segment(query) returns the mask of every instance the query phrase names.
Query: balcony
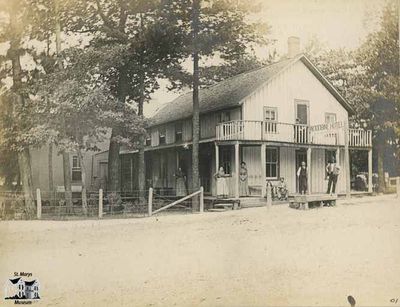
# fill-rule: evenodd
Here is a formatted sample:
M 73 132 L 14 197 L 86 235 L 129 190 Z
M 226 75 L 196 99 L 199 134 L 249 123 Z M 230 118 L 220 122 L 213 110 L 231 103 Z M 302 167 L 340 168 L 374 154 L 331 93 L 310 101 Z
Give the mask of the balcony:
M 347 129 L 344 123 L 340 122 L 310 126 L 305 125 L 276 122 L 247 120 L 235 120 L 218 124 L 216 128 L 216 139 L 219 141 L 272 141 L 298 144 L 344 146 L 347 138 L 349 147 L 372 147 L 372 134 L 370 130 L 354 129 Z M 348 132 L 346 136 L 345 132 L 346 128 Z

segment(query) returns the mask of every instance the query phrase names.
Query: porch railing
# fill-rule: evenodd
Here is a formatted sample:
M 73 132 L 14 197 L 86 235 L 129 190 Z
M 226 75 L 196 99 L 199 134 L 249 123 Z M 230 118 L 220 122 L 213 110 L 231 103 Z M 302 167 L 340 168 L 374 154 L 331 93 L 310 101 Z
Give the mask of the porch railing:
M 340 122 L 329 124 L 325 124 L 312 126 L 271 121 L 237 120 L 218 124 L 216 128 L 216 139 L 221 141 L 232 140 L 265 141 L 274 141 L 301 144 L 336 145 L 344 145 L 345 141 L 345 136 L 344 123 Z M 370 147 L 372 143 L 371 131 L 359 129 L 348 129 L 349 141 L 349 146 L 356 147 Z

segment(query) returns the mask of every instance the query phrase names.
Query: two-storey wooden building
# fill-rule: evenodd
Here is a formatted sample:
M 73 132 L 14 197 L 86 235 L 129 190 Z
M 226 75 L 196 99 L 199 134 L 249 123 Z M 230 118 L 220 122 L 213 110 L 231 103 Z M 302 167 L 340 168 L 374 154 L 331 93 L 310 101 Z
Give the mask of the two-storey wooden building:
M 214 177 L 218 166 L 223 166 L 226 172 L 232 175 L 229 179 L 229 194 L 233 197 L 239 197 L 239 163 L 245 161 L 248 169 L 250 194 L 256 196 L 264 196 L 267 180 L 275 181 L 284 176 L 291 193 L 296 193 L 297 187 L 296 171 L 302 161 L 306 161 L 309 169 L 309 184 L 311 193 L 323 193 L 326 189 L 325 166 L 330 157 L 335 156 L 341 167 L 341 172 L 338 182 L 338 192 L 350 194 L 350 149 L 368 150 L 369 183 L 372 177 L 371 131 L 348 129 L 348 119 L 354 110 L 305 55 L 299 55 L 293 58 L 282 60 L 269 66 L 247 72 L 228 79 L 200 91 L 200 167 L 201 183 L 207 194 L 216 195 L 216 183 Z M 176 187 L 176 173 L 179 166 L 186 175 L 189 187 L 191 182 L 192 93 L 189 92 L 166 104 L 152 117 L 146 144 L 146 177 L 148 186 L 169 191 L 173 195 Z M 122 186 L 126 191 L 137 188 L 136 161 L 134 153 L 122 152 Z

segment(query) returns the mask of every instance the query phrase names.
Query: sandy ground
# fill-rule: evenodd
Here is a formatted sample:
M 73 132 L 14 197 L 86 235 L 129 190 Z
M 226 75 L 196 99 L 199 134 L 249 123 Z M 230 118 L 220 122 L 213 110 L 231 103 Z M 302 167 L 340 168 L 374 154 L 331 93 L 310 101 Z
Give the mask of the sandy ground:
M 346 297 L 350 294 L 356 298 L 358 306 L 400 306 L 400 201 L 392 196 L 380 196 L 340 202 L 336 207 L 302 211 L 291 209 L 285 205 L 275 206 L 270 209 L 264 207 L 217 213 L 164 216 L 140 219 L 75 221 L 22 221 L 0 222 L 0 284 L 13 276 L 13 272 L 32 272 L 40 281 L 42 298 L 36 306 L 349 306 Z M 14 304 L 1 299 L 0 306 Z M 398 298 L 397 304 L 389 301 Z

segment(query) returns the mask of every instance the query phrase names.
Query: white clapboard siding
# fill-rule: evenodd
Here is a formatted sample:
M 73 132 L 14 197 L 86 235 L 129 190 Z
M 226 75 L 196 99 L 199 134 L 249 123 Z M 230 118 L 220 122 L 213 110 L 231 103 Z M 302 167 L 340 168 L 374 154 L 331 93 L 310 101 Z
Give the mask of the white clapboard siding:
M 276 107 L 278 112 L 277 121 L 287 123 L 295 123 L 296 114 L 295 113 L 295 100 L 301 100 L 308 101 L 309 105 L 309 125 L 315 125 L 320 124 L 325 122 L 325 112 L 336 113 L 336 121 L 347 121 L 348 117 L 345 109 L 307 68 L 302 62 L 298 61 L 280 73 L 267 84 L 256 91 L 251 95 L 245 99 L 243 107 L 243 120 L 264 120 L 263 106 Z

